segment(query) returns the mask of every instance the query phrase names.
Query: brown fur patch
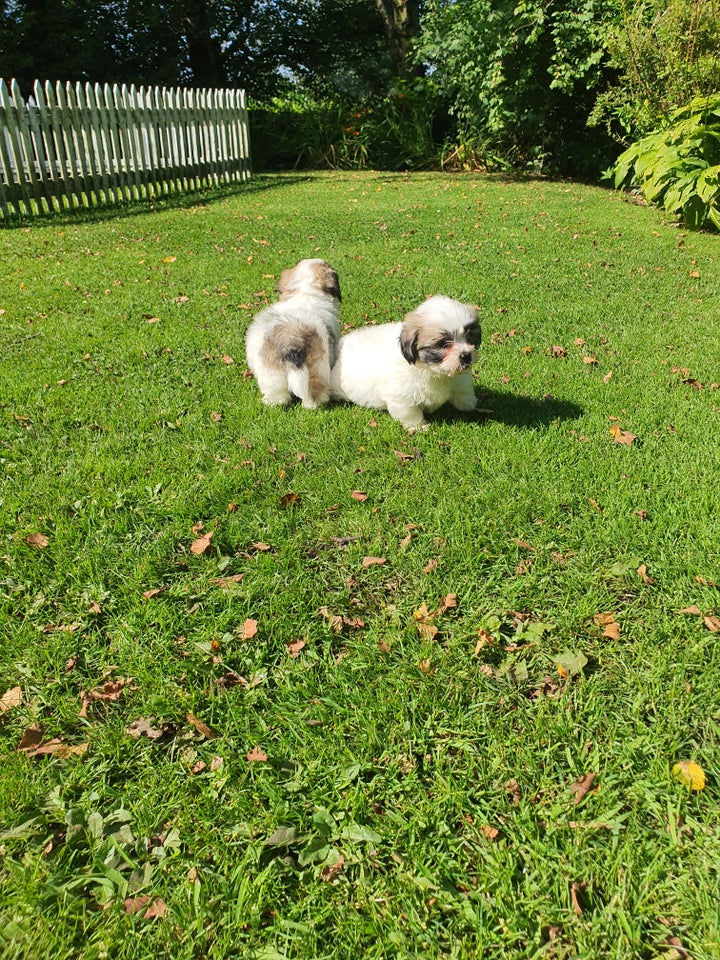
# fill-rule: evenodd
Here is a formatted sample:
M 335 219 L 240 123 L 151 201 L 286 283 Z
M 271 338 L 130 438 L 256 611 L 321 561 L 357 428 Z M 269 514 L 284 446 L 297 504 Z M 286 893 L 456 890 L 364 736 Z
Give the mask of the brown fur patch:
M 315 277 L 316 284 L 320 290 L 329 295 L 335 297 L 338 301 L 342 300 L 340 291 L 338 274 L 327 262 L 323 261 L 321 263 L 314 265 L 313 270 Z

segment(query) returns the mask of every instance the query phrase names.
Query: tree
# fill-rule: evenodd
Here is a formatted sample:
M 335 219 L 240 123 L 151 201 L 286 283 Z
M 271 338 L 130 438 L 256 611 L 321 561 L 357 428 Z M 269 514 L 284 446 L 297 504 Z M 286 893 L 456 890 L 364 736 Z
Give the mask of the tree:
M 413 45 L 420 33 L 420 0 L 375 0 L 375 5 L 383 23 L 393 75 L 400 76 L 418 69 L 417 65 L 412 63 L 412 56 Z

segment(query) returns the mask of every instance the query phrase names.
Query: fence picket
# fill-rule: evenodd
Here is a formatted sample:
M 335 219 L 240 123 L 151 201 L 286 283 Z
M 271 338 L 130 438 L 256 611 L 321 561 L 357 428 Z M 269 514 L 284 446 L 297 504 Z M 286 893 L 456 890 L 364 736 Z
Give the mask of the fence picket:
M 250 175 L 248 121 L 244 91 L 130 86 L 35 82 L 31 98 L 26 102 L 15 79 L 8 83 L 0 78 L 0 220 L 155 197 L 202 187 L 246 180 Z

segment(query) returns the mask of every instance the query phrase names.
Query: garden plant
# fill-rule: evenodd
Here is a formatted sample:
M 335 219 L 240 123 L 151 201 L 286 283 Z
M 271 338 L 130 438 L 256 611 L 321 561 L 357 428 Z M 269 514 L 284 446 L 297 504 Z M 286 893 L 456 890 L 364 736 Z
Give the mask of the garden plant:
M 123 958 L 413 958 L 713 959 L 720 954 L 718 887 L 720 856 L 720 484 L 720 287 L 717 236 L 670 226 L 658 210 L 593 186 L 475 174 L 333 172 L 258 176 L 240 189 L 5 228 L 0 233 L 0 733 L 3 755 L 0 783 L 0 943 L 12 960 Z M 484 336 L 476 370 L 477 412 L 436 412 L 428 431 L 411 435 L 383 412 L 337 404 L 318 410 L 265 408 L 244 361 L 244 333 L 253 314 L 272 299 L 280 270 L 319 255 L 339 271 L 346 327 L 398 320 L 430 293 L 478 304 Z

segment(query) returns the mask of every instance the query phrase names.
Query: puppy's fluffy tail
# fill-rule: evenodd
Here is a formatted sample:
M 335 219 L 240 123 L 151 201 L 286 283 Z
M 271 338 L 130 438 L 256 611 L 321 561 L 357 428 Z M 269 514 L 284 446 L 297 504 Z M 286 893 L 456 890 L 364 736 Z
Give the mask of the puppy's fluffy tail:
M 289 391 L 300 400 L 305 407 L 314 408 L 328 401 L 327 385 L 329 378 L 329 366 L 323 341 L 315 329 L 286 325 L 275 329 L 274 346 L 278 358 L 285 368 Z

